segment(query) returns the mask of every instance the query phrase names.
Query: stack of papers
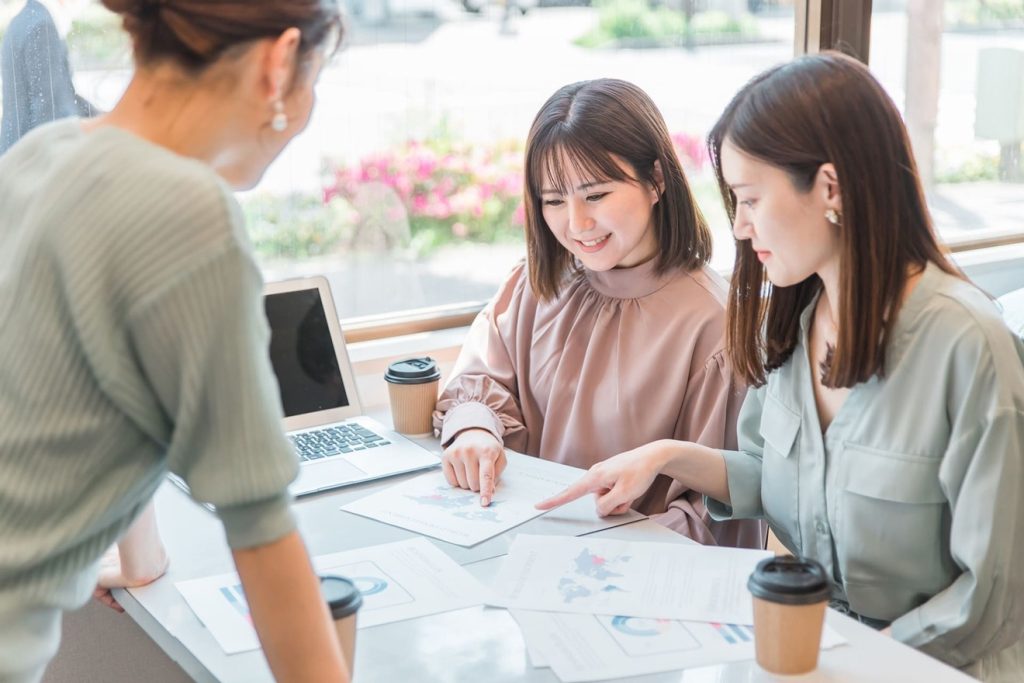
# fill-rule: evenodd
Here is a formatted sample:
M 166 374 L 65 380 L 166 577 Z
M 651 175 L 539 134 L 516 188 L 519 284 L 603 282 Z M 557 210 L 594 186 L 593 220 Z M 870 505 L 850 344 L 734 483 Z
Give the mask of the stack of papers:
M 512 614 L 522 630 L 530 660 L 534 667 L 549 667 L 565 683 L 623 678 L 737 661 L 752 660 L 755 656 L 752 626 L 714 622 L 700 622 L 620 616 L 603 616 L 512 610 Z M 827 649 L 847 642 L 827 625 L 823 633 L 821 647 Z
M 508 607 L 521 628 L 533 666 L 550 667 L 562 681 L 590 681 L 633 676 L 754 658 L 752 600 L 745 582 L 760 560 L 771 556 L 771 552 L 668 543 L 630 542 L 601 539 L 518 535 L 492 587 L 492 605 Z M 828 648 L 845 641 L 827 627 L 821 645 Z
M 426 539 L 419 538 L 315 557 L 313 563 L 319 575 L 338 575 L 351 579 L 362 592 L 364 601 L 357 618 L 357 628 L 364 628 L 482 604 L 488 601 L 486 589 L 471 575 Z M 259 649 L 260 645 L 249 614 L 249 610 L 237 573 L 226 574 L 181 582 L 174 584 L 195 614 L 211 633 L 225 653 L 230 654 Z

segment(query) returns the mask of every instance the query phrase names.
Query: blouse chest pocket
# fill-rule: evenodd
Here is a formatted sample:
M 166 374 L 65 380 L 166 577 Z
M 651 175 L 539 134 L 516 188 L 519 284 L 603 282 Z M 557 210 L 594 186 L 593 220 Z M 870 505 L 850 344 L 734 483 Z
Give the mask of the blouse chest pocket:
M 800 415 L 787 407 L 777 398 L 770 393 L 766 393 L 760 426 L 761 435 L 764 439 L 762 469 L 762 506 L 773 531 L 782 543 L 794 553 L 800 553 L 799 508 L 799 458 L 796 452 L 798 434 L 800 430 Z
M 839 513 L 838 553 L 847 585 L 847 591 L 852 607 L 863 614 L 880 618 L 894 618 L 913 605 L 896 605 L 892 591 L 904 595 L 932 595 L 948 583 L 943 567 L 948 566 L 949 510 L 939 479 L 940 459 L 889 452 L 856 445 L 846 445 L 843 454 L 844 486 Z

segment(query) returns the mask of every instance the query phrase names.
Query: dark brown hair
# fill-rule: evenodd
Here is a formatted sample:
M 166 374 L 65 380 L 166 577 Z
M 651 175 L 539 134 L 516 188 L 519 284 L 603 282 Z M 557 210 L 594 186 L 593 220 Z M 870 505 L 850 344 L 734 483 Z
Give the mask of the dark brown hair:
M 171 60 L 195 74 L 216 61 L 230 49 L 260 39 L 277 37 L 290 27 L 298 28 L 301 34 L 299 54 L 304 55 L 330 41 L 335 41 L 330 50 L 336 47 L 342 32 L 340 12 L 336 0 L 101 0 L 108 9 L 122 16 L 124 28 L 132 37 L 136 62 L 142 64 Z
M 840 297 L 837 342 L 822 379 L 828 387 L 849 387 L 885 372 L 885 353 L 908 279 L 908 269 L 932 262 L 948 273 L 960 275 L 944 256 L 933 231 L 906 130 L 896 106 L 864 65 L 845 55 L 830 52 L 802 57 L 758 75 L 733 98 L 709 135 L 708 145 L 729 219 L 735 220 L 736 199 L 722 175 L 721 150 L 725 140 L 746 154 L 785 171 L 798 191 L 809 192 L 822 165 L 831 162 L 836 170 L 842 206 L 839 240 Z M 735 372 L 752 385 L 763 385 L 767 373 L 787 362 L 798 340 L 800 314 L 823 286 L 817 274 L 790 287 L 775 287 L 769 283 L 748 239 L 738 242 L 728 306 L 727 345 Z
M 663 193 L 654 207 L 654 231 L 660 247 L 656 269 L 659 274 L 675 268 L 691 269 L 707 263 L 711 257 L 712 239 L 710 231 L 692 196 L 663 118 L 654 103 L 644 91 L 629 82 L 612 79 L 597 79 L 564 86 L 548 99 L 537 115 L 531 127 L 526 145 L 525 184 L 526 233 L 530 282 L 537 295 L 544 299 L 556 297 L 567 275 L 576 269 L 572 254 L 561 245 L 548 227 L 542 215 L 541 185 L 547 180 L 561 184 L 566 174 L 563 162 L 569 163 L 579 175 L 599 181 L 621 181 L 655 185 L 655 162 L 660 162 L 663 178 Z M 616 162 L 615 157 L 627 163 L 636 177 L 628 176 Z

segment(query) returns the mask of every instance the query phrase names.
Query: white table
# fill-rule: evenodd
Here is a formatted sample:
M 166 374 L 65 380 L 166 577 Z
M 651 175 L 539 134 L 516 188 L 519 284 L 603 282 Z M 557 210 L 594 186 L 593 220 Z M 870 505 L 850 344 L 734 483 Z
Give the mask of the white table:
M 173 561 L 169 573 L 154 584 L 132 592 L 116 591 L 116 597 L 147 634 L 196 681 L 248 682 L 272 680 L 267 665 L 260 651 L 226 656 L 174 588 L 175 582 L 234 570 L 219 521 L 168 482 L 157 494 L 157 510 L 162 533 Z M 355 681 L 420 682 L 557 682 L 551 670 L 531 668 L 519 629 L 506 611 L 482 606 L 359 630 L 357 638 Z M 829 609 L 827 622 L 846 637 L 850 644 L 822 652 L 819 668 L 809 675 L 785 678 L 802 681 L 927 681 L 934 683 L 969 681 L 973 679 Z M 400 480 L 393 478 L 302 499 L 295 507 L 299 525 L 313 556 L 409 538 L 414 533 L 338 511 L 342 504 Z M 441 549 L 485 583 L 491 581 L 516 532 L 572 534 L 575 530 L 542 517 L 469 549 L 434 540 Z M 760 670 L 753 661 L 634 678 L 642 683 L 694 682 L 736 683 L 781 680 Z M 688 541 L 648 519 L 595 533 L 608 538 L 673 542 Z

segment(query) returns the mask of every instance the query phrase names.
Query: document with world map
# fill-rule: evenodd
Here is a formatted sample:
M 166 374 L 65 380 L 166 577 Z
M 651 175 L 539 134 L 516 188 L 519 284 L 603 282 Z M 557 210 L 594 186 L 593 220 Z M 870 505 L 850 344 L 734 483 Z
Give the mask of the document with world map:
M 758 562 L 772 554 L 766 551 L 701 546 L 696 544 L 631 542 L 586 537 L 557 537 L 520 534 L 515 539 L 493 584 L 497 597 L 495 605 L 517 609 L 715 622 L 745 625 L 752 624 L 752 601 L 745 583 Z
M 481 508 L 479 492 L 450 487 L 441 471 L 433 471 L 340 507 L 345 511 L 370 518 L 461 546 L 471 546 L 502 533 L 542 514 L 533 504 L 562 490 L 570 481 L 560 471 L 556 477 L 541 469 L 518 464 L 509 466 L 501 476 L 490 505 Z

